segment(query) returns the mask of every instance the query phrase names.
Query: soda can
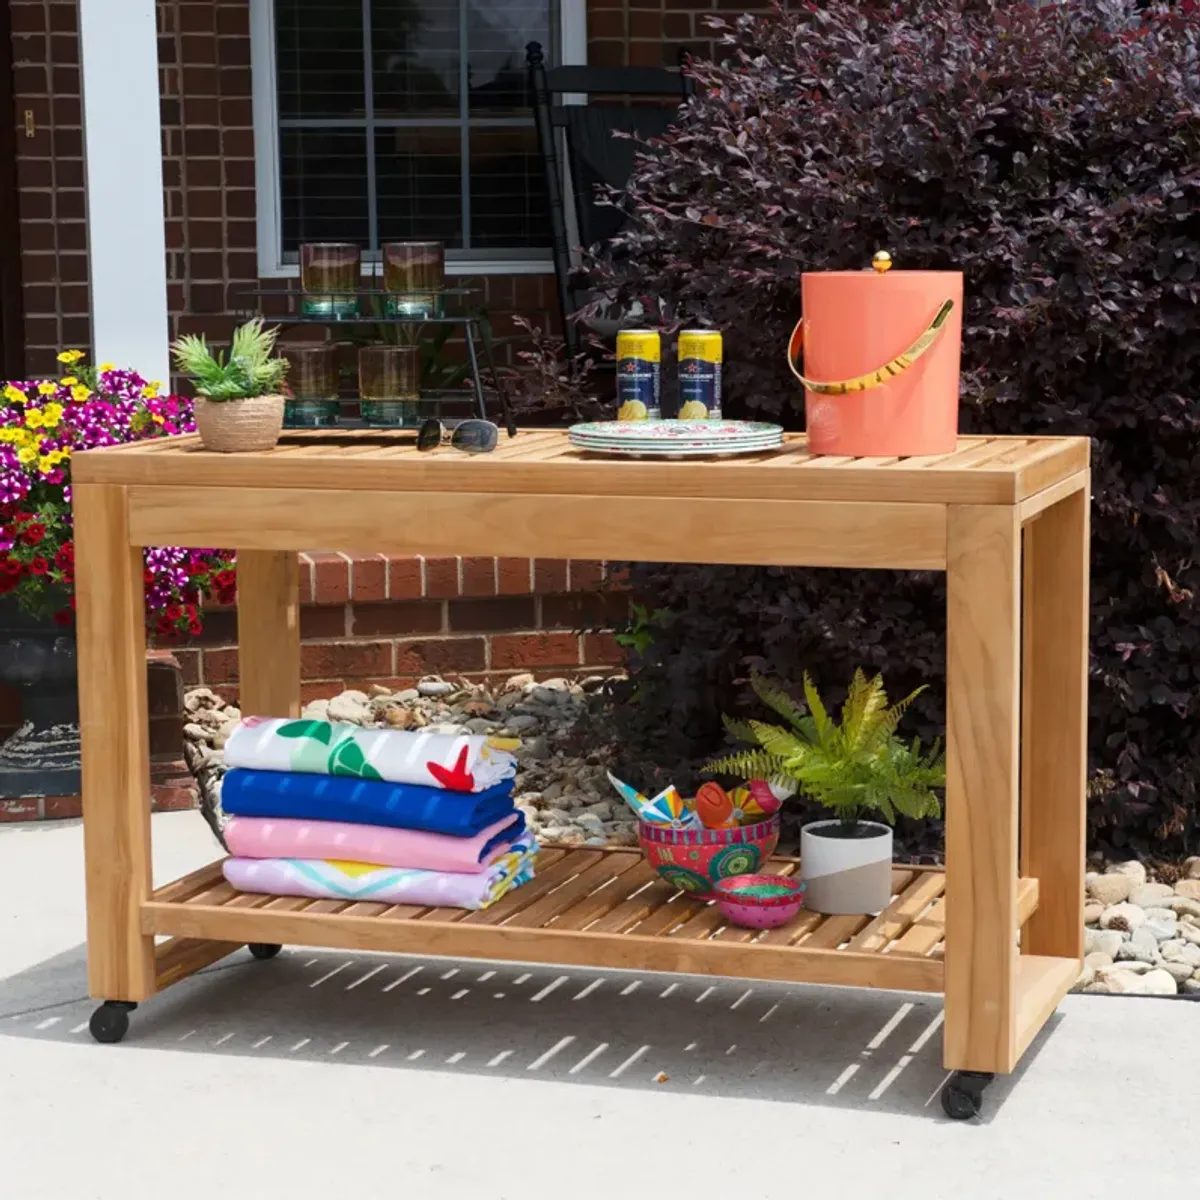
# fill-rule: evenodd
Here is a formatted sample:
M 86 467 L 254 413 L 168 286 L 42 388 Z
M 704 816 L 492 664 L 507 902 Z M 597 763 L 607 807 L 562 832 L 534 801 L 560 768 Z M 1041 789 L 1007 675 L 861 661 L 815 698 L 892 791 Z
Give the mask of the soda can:
M 660 403 L 661 337 L 657 331 L 634 331 L 622 330 L 617 335 L 617 366 L 618 420 L 627 421 L 658 419 L 661 413 Z
M 690 420 L 719 419 L 721 415 L 722 394 L 723 341 L 721 332 L 710 330 L 681 331 L 678 341 L 679 419 Z

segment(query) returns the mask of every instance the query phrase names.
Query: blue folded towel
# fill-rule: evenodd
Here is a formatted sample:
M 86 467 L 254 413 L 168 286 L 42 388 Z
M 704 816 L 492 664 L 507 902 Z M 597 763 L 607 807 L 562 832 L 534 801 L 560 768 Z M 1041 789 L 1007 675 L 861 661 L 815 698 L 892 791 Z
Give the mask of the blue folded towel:
M 311 774 L 235 769 L 223 776 L 221 802 L 223 810 L 230 815 L 352 822 L 470 837 L 516 809 L 512 799 L 513 783 L 511 779 L 479 793 L 456 792 L 434 787 Z

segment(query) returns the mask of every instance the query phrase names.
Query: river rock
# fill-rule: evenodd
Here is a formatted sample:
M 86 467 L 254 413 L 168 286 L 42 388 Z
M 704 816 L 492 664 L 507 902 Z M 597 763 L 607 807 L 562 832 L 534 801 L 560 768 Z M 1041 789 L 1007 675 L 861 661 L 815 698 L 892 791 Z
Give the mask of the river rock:
M 1139 887 L 1147 882 L 1147 874 L 1145 866 L 1136 860 L 1113 865 L 1107 873 L 1128 876 L 1132 881 L 1132 887 Z
M 1191 856 L 1185 860 L 1183 867 L 1185 880 L 1200 881 L 1200 856 Z
M 1159 961 L 1158 941 L 1154 935 L 1147 927 L 1143 926 L 1134 931 L 1128 941 L 1124 942 L 1115 955 L 1116 961 L 1136 961 L 1153 965 Z
M 1126 874 L 1110 874 L 1106 875 L 1088 874 L 1086 883 L 1087 896 L 1107 907 L 1121 903 L 1129 899 L 1133 886 L 1133 880 Z
M 1190 966 L 1192 974 L 1200 970 L 1200 946 L 1179 940 L 1166 944 L 1159 950 L 1164 960 L 1184 963 Z
M 1200 945 L 1200 926 L 1181 922 L 1177 928 L 1177 934 L 1179 938 L 1186 941 L 1190 944 L 1196 945 Z
M 521 692 L 528 687 L 532 687 L 535 682 L 534 675 L 527 673 L 521 673 L 509 677 L 505 682 L 504 687 L 507 692 Z
M 1100 953 L 1108 955 L 1110 959 L 1114 959 L 1128 935 L 1117 929 L 1109 930 L 1098 930 L 1086 929 L 1084 935 L 1084 944 L 1085 954 Z
M 509 717 L 503 722 L 506 728 L 515 734 L 519 734 L 531 731 L 538 728 L 541 724 L 537 717 L 523 714 Z
M 1185 994 L 1196 995 L 1200 995 L 1200 976 L 1196 976 L 1185 982 L 1180 985 L 1180 991 Z
M 457 691 L 455 685 L 440 679 L 428 679 L 419 682 L 417 688 L 419 696 L 430 698 L 446 697 Z
M 1101 928 L 1132 932 L 1146 922 L 1146 914 L 1144 910 L 1128 902 L 1124 902 L 1106 908 L 1100 919 Z
M 1189 878 L 1178 882 L 1175 887 L 1175 892 L 1180 896 L 1193 900 L 1200 901 L 1200 878 Z
M 1083 912 L 1084 918 L 1085 925 L 1093 925 L 1097 924 L 1104 910 L 1105 905 L 1095 900 L 1085 903 Z
M 1200 902 L 1183 896 L 1174 896 L 1161 906 L 1174 912 L 1177 918 L 1188 916 L 1200 918 Z
M 1160 969 L 1145 969 L 1143 964 L 1119 964 L 1111 968 L 1098 969 L 1096 981 L 1086 990 L 1111 994 L 1147 995 L 1174 995 L 1177 991 L 1177 984 L 1170 974 Z M 1133 966 L 1142 966 L 1144 970 L 1136 971 Z
M 1172 961 L 1164 961 L 1159 964 L 1161 970 L 1166 971 L 1175 981 L 1178 986 L 1192 978 L 1193 971 L 1189 964 Z
M 1158 941 L 1163 941 L 1176 937 L 1178 926 L 1177 919 L 1172 911 L 1167 909 L 1152 908 L 1145 910 L 1146 920 L 1143 927 L 1153 933 Z
M 1148 883 L 1139 887 L 1133 888 L 1128 898 L 1130 902 L 1146 909 L 1161 907 L 1166 901 L 1174 896 L 1174 890 L 1168 885 L 1160 883 Z
M 366 697 L 361 693 L 343 693 L 329 701 L 327 711 L 327 720 L 360 725 L 369 723 L 373 716 Z
M 325 720 L 327 717 L 330 700 L 326 699 L 318 699 L 312 701 L 305 705 L 302 711 L 302 717 L 309 720 Z

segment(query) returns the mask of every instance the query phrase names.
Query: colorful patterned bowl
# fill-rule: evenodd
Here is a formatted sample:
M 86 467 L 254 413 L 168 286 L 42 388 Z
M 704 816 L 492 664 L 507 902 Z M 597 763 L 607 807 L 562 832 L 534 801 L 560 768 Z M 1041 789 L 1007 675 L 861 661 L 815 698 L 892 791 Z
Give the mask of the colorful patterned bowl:
M 719 829 L 675 829 L 638 822 L 639 841 L 648 861 L 663 879 L 684 891 L 697 896 L 710 896 L 717 881 L 755 872 L 766 863 L 775 850 L 779 839 L 780 820 L 777 814 L 755 824 Z
M 739 926 L 756 929 L 774 928 L 786 924 L 793 919 L 802 907 L 805 884 L 793 878 L 773 875 L 750 874 L 720 880 L 715 884 L 719 909 L 728 921 Z

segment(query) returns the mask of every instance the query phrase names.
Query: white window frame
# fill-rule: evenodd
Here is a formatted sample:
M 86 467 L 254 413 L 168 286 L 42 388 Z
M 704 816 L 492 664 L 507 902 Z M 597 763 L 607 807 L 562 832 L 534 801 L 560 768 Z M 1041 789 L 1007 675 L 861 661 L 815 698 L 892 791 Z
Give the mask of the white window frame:
M 293 278 L 299 275 L 298 264 L 282 262 L 279 130 L 275 52 L 274 0 L 250 0 L 253 115 L 256 169 L 258 275 L 263 278 Z M 459 275 L 553 274 L 553 267 L 548 250 L 545 254 L 508 259 L 493 257 L 447 261 L 447 274 Z M 586 65 L 587 57 L 586 0 L 560 0 L 561 62 L 565 65 Z

